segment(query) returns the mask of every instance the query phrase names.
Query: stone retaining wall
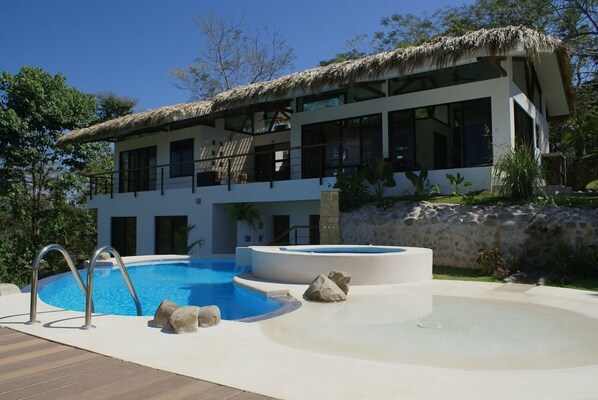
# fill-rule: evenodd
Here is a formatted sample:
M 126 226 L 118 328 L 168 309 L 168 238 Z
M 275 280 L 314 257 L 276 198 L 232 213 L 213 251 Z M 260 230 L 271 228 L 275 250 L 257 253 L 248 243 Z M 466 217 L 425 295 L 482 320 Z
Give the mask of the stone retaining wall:
M 562 245 L 576 246 L 581 244 L 598 246 L 598 209 L 581 209 L 546 206 L 465 206 L 419 202 L 398 202 L 386 210 L 381 210 L 371 203 L 355 211 L 341 214 L 340 220 L 342 244 L 369 244 L 426 247 L 434 249 L 434 264 L 439 265 L 475 268 L 479 250 L 499 248 L 503 257 L 521 257 L 524 264 L 543 266 L 554 260 L 556 250 Z

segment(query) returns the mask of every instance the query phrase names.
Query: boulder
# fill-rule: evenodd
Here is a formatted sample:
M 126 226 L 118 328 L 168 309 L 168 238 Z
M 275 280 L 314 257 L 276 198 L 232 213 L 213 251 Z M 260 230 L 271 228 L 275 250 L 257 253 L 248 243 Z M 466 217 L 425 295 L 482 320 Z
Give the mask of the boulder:
M 196 332 L 198 325 L 198 316 L 200 307 L 194 306 L 185 306 L 175 309 L 170 318 L 170 323 L 176 332 L 177 333 L 185 333 Z
M 0 283 L 0 296 L 5 296 L 10 295 L 19 294 L 22 292 L 21 291 L 17 285 L 10 283 Z
M 173 302 L 165 299 L 160 304 L 154 315 L 153 323 L 155 327 L 166 328 L 172 328 L 172 325 L 170 323 L 170 318 L 172 314 L 175 310 L 179 308 L 179 306 Z
M 351 275 L 349 272 L 332 270 L 328 276 L 328 278 L 334 282 L 346 295 L 349 291 L 349 283 L 351 279 Z
M 306 300 L 322 302 L 334 302 L 346 300 L 346 294 L 331 280 L 327 276 L 320 274 L 310 285 L 304 294 Z
M 204 328 L 211 327 L 219 324 L 221 319 L 221 315 L 220 310 L 218 306 L 213 305 L 211 306 L 201 307 L 199 311 L 198 318 L 198 323 L 199 327 Z

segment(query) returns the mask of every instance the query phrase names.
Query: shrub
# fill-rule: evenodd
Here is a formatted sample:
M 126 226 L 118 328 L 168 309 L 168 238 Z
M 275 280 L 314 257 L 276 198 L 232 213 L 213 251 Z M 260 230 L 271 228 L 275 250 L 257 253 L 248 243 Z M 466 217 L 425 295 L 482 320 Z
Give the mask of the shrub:
M 495 248 L 490 250 L 486 249 L 479 250 L 476 263 L 482 267 L 482 271 L 484 274 L 489 275 L 496 279 L 501 280 L 511 275 L 511 270 L 508 262 L 500 253 L 499 249 Z
M 382 201 L 386 187 L 393 187 L 397 185 L 394 179 L 392 165 L 388 162 L 381 158 L 377 160 L 370 160 L 363 170 L 362 172 L 362 176 L 373 188 L 375 197 L 378 202 Z
M 523 145 L 517 145 L 514 150 L 511 150 L 501 156 L 494 168 L 493 174 L 496 183 L 499 185 L 501 194 L 509 196 L 515 200 L 527 200 L 540 190 L 543 180 L 543 171 L 536 156 L 531 148 Z
M 591 191 L 598 191 L 598 180 L 594 180 L 594 181 L 589 182 L 585 187 L 586 190 Z
M 418 175 L 411 171 L 405 171 L 405 175 L 411 182 L 415 189 L 415 196 L 421 198 L 427 198 L 434 194 L 439 193 L 441 189 L 441 185 L 431 185 L 427 177 L 428 175 L 428 171 L 426 167 L 422 167 Z
M 598 275 L 598 247 L 594 246 L 580 245 L 573 247 L 574 246 L 561 245 L 557 250 L 555 259 L 557 268 L 556 272 L 559 278 L 561 284 L 568 283 L 572 283 L 577 278 Z
M 453 175 L 447 172 L 446 177 L 447 179 L 451 185 L 453 189 L 453 195 L 456 196 L 461 196 L 460 189 L 461 184 L 465 187 L 473 186 L 471 182 L 465 180 L 464 176 L 460 175 L 460 173 Z
M 332 188 L 340 189 L 339 200 L 339 207 L 341 212 L 349 211 L 359 207 L 370 200 L 370 194 L 361 174 L 353 173 L 355 174 L 347 174 L 340 172 L 336 174 L 336 181 Z

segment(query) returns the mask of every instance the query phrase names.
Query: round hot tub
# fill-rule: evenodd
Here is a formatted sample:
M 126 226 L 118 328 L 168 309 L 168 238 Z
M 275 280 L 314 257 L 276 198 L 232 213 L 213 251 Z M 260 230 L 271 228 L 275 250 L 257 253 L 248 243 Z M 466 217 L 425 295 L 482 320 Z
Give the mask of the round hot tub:
M 309 284 L 320 274 L 328 275 L 331 270 L 345 271 L 351 273 L 351 285 L 368 285 L 402 283 L 414 282 L 431 279 L 432 275 L 432 262 L 433 254 L 432 249 L 411 247 L 378 246 L 356 245 L 310 245 L 308 246 L 287 246 L 283 247 L 267 246 L 251 246 L 252 274 L 257 278 L 266 280 L 286 283 Z

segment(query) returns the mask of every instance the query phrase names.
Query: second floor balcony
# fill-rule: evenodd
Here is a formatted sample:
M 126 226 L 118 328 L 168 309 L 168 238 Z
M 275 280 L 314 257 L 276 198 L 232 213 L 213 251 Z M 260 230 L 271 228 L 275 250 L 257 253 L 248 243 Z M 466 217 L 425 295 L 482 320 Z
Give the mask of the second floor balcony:
M 158 191 L 162 194 L 171 189 L 188 189 L 191 194 L 203 187 L 221 185 L 231 191 L 235 185 L 268 182 L 271 189 L 275 182 L 299 179 L 318 179 L 321 186 L 325 177 L 333 177 L 339 170 L 348 173 L 358 170 L 367 160 L 348 157 L 348 152 L 341 142 L 305 146 L 291 147 L 286 143 L 270 145 L 268 149 L 246 153 L 200 159 L 184 162 L 165 164 L 158 164 L 148 158 L 144 167 L 112 171 L 89 176 L 89 198 L 108 194 L 112 197 L 119 193 L 134 193 L 150 191 Z

